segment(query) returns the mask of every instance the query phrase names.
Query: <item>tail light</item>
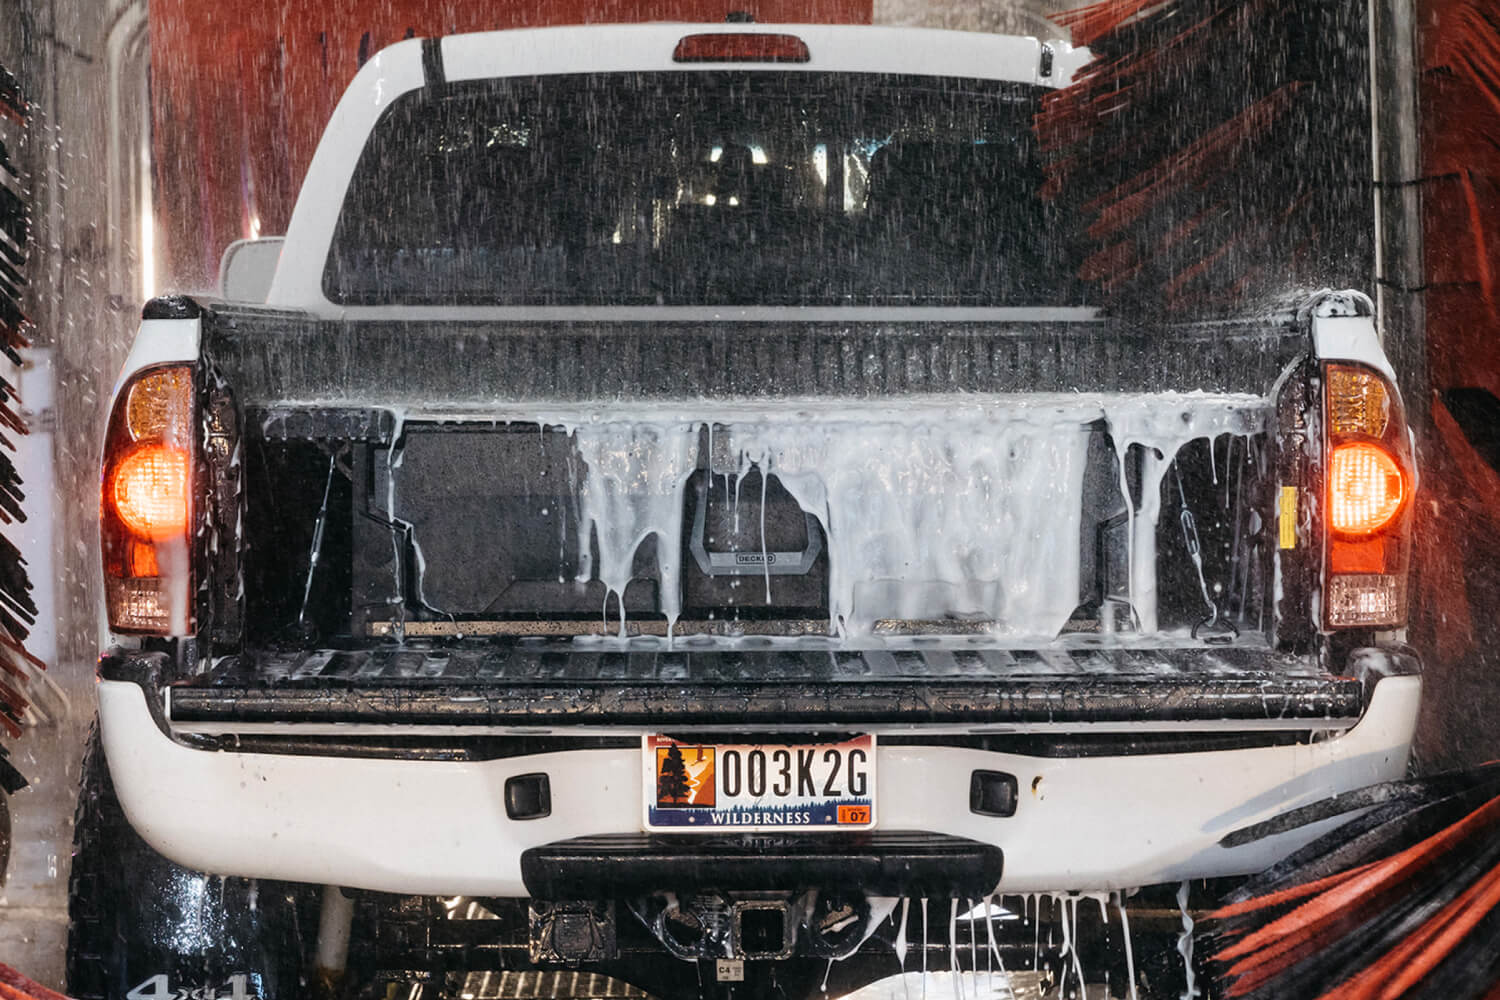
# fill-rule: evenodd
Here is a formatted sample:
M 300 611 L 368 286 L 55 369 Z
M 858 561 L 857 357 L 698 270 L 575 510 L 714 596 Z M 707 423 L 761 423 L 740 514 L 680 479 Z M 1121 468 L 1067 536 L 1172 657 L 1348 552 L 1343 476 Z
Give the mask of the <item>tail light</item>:
M 1395 388 L 1379 373 L 1359 365 L 1341 362 L 1324 364 L 1325 491 L 1326 556 L 1325 560 L 1324 623 L 1327 628 L 1372 627 L 1393 628 L 1406 623 L 1407 579 L 1411 543 L 1409 538 L 1414 480 L 1410 443 Z
M 678 41 L 673 54 L 673 61 L 678 63 L 725 62 L 797 63 L 810 62 L 809 48 L 802 39 L 794 35 L 766 33 L 705 33 L 685 36 Z
M 173 365 L 150 368 L 134 376 L 119 393 L 106 433 L 101 486 L 101 542 L 105 592 L 110 628 L 117 632 L 165 635 L 186 634 L 191 624 L 189 543 L 193 514 L 194 394 L 192 366 Z

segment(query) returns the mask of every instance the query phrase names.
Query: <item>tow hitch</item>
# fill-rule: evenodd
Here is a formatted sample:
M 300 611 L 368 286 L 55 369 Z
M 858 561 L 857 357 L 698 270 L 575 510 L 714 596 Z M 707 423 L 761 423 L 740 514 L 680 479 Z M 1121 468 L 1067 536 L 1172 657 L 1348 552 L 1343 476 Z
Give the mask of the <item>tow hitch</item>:
M 727 959 L 746 960 L 781 960 L 799 955 L 833 959 L 850 956 L 868 936 L 875 923 L 871 913 L 888 914 L 891 900 L 868 898 L 865 893 L 812 890 L 801 893 L 736 893 L 706 892 L 683 897 L 664 892 L 630 902 L 630 909 L 673 956 L 684 960 Z

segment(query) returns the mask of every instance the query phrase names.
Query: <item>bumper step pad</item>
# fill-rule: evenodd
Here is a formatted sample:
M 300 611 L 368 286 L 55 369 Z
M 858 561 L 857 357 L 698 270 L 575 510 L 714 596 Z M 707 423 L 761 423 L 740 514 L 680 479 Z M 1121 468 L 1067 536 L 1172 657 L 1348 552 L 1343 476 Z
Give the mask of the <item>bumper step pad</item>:
M 726 837 L 623 834 L 577 838 L 529 849 L 521 855 L 522 879 L 533 898 L 554 900 L 631 897 L 664 890 L 673 892 L 757 890 L 797 891 L 853 887 L 878 895 L 944 898 L 985 898 L 999 883 L 1003 865 L 1001 848 L 966 839 L 929 833 L 878 830 L 865 834 L 803 835 L 799 837 L 753 834 Z

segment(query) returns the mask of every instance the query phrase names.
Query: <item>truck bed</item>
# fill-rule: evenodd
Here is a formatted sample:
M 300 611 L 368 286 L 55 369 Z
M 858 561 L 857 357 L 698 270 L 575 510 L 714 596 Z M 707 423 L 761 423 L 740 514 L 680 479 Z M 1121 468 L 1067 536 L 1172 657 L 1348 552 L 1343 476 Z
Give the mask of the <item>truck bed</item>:
M 1034 672 L 1088 677 L 1292 673 L 1295 659 L 1272 653 L 1272 385 L 1308 347 L 1306 327 L 1291 314 L 1145 329 L 1082 310 L 858 310 L 843 320 L 776 309 L 712 318 L 712 311 L 614 310 L 613 317 L 506 319 L 435 313 L 431 319 L 327 321 L 279 310 L 211 305 L 201 314 L 211 531 L 204 534 L 198 612 L 219 676 L 285 687 L 455 680 L 495 686 L 558 676 L 645 683 L 692 675 L 721 684 L 746 669 L 797 684 L 856 675 L 863 683 L 985 677 L 1006 683 Z M 668 637 L 661 652 L 589 647 L 604 637 Z M 1209 592 L 1215 594 L 1214 648 L 1194 628 L 1208 619 Z M 1243 651 L 1257 666 L 1222 660 Z

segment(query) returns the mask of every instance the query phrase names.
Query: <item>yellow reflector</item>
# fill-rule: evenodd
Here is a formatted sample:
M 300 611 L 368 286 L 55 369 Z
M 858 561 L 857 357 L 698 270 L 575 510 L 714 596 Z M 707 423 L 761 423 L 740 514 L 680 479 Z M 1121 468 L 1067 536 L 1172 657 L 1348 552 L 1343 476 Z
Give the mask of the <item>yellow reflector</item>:
M 1283 550 L 1296 548 L 1296 526 L 1298 502 L 1298 489 L 1294 486 L 1281 486 L 1278 506 L 1279 546 Z
M 116 468 L 111 493 L 115 509 L 123 523 L 136 535 L 157 541 L 185 535 L 188 521 L 188 498 L 189 462 L 186 452 L 164 445 L 145 445 L 130 453 Z
M 173 367 L 153 372 L 143 377 L 131 386 L 126 403 L 126 422 L 131 437 L 136 440 L 147 438 L 174 438 L 180 443 L 186 443 L 192 407 L 192 390 L 191 369 L 187 367 Z
M 1327 394 L 1331 432 L 1336 435 L 1362 435 L 1379 438 L 1384 435 L 1389 422 L 1391 401 L 1387 386 L 1381 377 L 1373 373 L 1347 367 L 1332 365 L 1327 370 Z
M 1395 517 L 1404 499 L 1404 478 L 1395 460 L 1381 447 L 1364 441 L 1335 446 L 1330 456 L 1329 471 L 1331 524 L 1334 530 L 1346 534 L 1367 534 L 1382 528 Z

